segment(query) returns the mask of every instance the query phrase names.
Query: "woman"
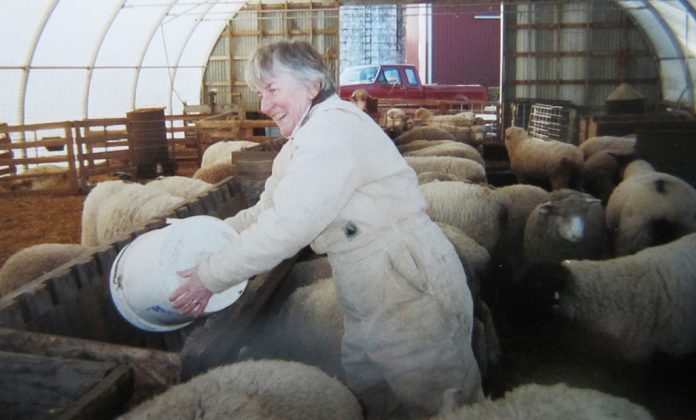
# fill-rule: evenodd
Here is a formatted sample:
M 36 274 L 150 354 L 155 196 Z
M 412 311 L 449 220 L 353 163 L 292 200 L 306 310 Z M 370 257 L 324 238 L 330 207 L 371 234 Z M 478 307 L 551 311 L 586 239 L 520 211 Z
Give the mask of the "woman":
M 401 156 L 392 141 L 368 115 L 349 102 L 341 100 L 318 52 L 309 43 L 281 41 L 259 48 L 250 59 L 246 71 L 247 83 L 260 94 L 261 111 L 270 116 L 288 140 L 274 161 L 271 175 L 257 204 L 226 220 L 240 233 L 236 243 L 181 274 L 185 281 L 169 298 L 183 314 L 201 315 L 212 293 L 220 292 L 250 277 L 266 271 L 310 244 L 315 252 L 328 255 L 344 315 L 345 331 L 342 344 L 342 363 L 348 384 L 365 406 L 368 417 L 381 418 L 404 409 L 409 415 L 432 415 L 451 405 L 482 399 L 479 371 L 471 347 L 473 305 L 464 270 L 452 245 L 425 213 L 426 203 L 418 187 L 417 176 Z

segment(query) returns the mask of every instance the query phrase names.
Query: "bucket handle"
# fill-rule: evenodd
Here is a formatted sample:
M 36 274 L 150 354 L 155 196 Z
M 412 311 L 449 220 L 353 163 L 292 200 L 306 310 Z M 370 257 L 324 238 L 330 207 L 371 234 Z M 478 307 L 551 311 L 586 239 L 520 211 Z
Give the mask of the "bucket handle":
M 112 265 L 114 272 L 113 280 L 112 281 L 114 285 L 118 288 L 122 288 L 121 281 L 121 277 L 118 272 L 118 264 L 120 260 L 123 256 L 124 255 L 124 251 L 129 247 L 131 243 L 129 243 L 121 250 L 114 261 Z

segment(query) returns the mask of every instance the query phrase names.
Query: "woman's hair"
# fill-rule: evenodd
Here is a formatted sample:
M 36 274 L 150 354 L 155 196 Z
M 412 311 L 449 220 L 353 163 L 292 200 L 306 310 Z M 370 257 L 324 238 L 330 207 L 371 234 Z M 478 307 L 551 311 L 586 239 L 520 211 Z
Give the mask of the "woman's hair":
M 263 80 L 274 75 L 281 70 L 289 73 L 302 83 L 309 86 L 316 81 L 320 81 L 320 92 L 318 96 L 332 94 L 336 92 L 334 81 L 323 63 L 321 56 L 311 44 L 305 41 L 294 40 L 290 41 L 283 40 L 259 47 L 249 59 L 245 71 L 245 77 L 248 84 L 252 89 L 257 89 L 262 86 Z

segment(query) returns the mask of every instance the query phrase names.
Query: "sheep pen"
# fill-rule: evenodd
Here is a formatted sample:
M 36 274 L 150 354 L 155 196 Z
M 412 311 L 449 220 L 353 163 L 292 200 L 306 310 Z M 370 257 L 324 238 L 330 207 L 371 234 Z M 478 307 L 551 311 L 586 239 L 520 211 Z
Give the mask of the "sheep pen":
M 563 352 L 570 344 L 566 342 L 556 344 L 559 348 L 541 348 L 539 343 L 524 342 L 521 346 L 515 346 L 518 333 L 510 331 L 502 324 L 498 331 L 501 341 L 503 356 L 498 368 L 501 372 L 492 372 L 494 384 L 490 386 L 488 391 L 493 398 L 502 396 L 518 384 L 532 380 L 547 383 L 563 380 L 574 386 L 586 386 L 627 398 L 632 401 L 646 406 L 657 418 L 676 419 L 685 413 L 691 414 L 696 413 L 696 402 L 685 399 L 683 390 L 676 388 L 678 384 L 671 384 L 660 381 L 649 385 L 640 382 L 639 386 L 631 388 L 633 378 L 618 379 L 608 370 L 595 369 L 595 359 L 576 361 Z M 85 196 L 16 195 L 3 197 L 0 201 L 0 207 L 3 211 L 0 222 L 4 234 L 0 240 L 0 263 L 4 263 L 14 253 L 32 245 L 49 242 L 62 243 L 78 243 L 80 239 L 80 219 Z M 497 329 L 499 320 L 494 318 Z M 555 355 L 556 351 L 563 354 Z

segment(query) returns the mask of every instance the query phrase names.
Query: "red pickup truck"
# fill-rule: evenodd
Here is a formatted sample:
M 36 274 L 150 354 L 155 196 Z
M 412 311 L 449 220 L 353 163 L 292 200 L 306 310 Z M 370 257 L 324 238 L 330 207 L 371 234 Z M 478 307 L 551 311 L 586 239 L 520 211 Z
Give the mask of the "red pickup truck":
M 488 94 L 485 86 L 478 84 L 456 85 L 422 84 L 415 66 L 406 64 L 383 64 L 381 65 L 364 65 L 348 67 L 340 73 L 340 98 L 349 99 L 354 91 L 360 89 L 366 90 L 370 97 L 383 99 L 446 100 L 457 100 L 461 101 L 474 100 L 488 101 Z

